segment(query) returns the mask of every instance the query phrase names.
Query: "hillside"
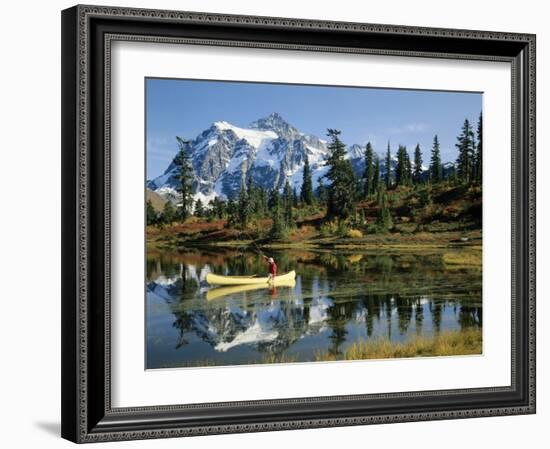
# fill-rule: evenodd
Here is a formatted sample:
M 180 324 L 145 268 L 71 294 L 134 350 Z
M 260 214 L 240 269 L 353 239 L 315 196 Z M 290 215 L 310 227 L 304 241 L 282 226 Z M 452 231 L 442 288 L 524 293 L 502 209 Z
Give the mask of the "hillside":
M 253 220 L 243 229 L 229 226 L 227 221 L 193 217 L 184 223 L 176 223 L 159 227 L 149 225 L 147 233 L 149 247 L 178 249 L 183 247 L 198 245 L 279 247 L 292 246 L 314 247 L 363 246 L 422 246 L 426 248 L 452 245 L 461 246 L 481 246 L 482 210 L 482 192 L 480 186 L 452 185 L 443 183 L 435 186 L 425 185 L 421 187 L 399 187 L 388 192 L 388 202 L 392 222 L 388 229 L 381 229 L 378 223 L 380 209 L 376 198 L 358 203 L 356 217 L 345 222 L 326 222 L 325 210 L 314 205 L 294 208 L 293 213 L 296 225 L 282 238 L 274 239 L 268 234 L 273 222 L 268 218 Z
M 162 212 L 162 211 L 167 200 L 157 193 L 148 189 L 146 189 L 146 201 L 151 201 L 152 205 L 156 212 Z

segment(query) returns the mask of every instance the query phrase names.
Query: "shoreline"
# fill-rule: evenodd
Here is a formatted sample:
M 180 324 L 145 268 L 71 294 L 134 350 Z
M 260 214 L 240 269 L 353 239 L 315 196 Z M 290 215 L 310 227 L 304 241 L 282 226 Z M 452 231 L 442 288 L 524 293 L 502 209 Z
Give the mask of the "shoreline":
M 196 233 L 188 235 L 181 231 L 180 227 L 175 226 L 162 229 L 148 225 L 146 232 L 146 243 L 148 247 L 161 249 L 198 248 L 203 247 L 235 249 L 248 247 L 252 249 L 255 247 L 275 249 L 409 249 L 413 248 L 417 250 L 428 249 L 482 249 L 482 229 L 474 229 L 465 231 L 422 232 L 416 233 L 390 232 L 382 234 L 368 234 L 360 238 L 340 237 L 323 237 L 319 235 L 311 235 L 303 239 L 290 239 L 272 240 L 264 238 L 222 238 L 217 241 L 212 241 L 217 237 L 211 233 L 200 233 L 197 239 Z

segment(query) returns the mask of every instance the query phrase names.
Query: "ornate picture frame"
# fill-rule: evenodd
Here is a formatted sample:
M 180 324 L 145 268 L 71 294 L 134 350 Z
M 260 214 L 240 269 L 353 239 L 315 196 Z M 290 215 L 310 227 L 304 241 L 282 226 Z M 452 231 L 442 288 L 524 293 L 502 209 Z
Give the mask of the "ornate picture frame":
M 462 418 L 535 413 L 535 35 L 525 34 L 325 21 L 78 5 L 62 11 L 62 437 L 78 443 L 197 435 Z M 277 399 L 124 407 L 112 407 L 111 299 L 111 170 L 111 44 L 118 41 L 250 48 L 446 59 L 507 62 L 511 67 L 512 114 L 511 118 L 512 252 L 510 385 L 476 388 L 360 394 L 340 396 L 292 397 Z

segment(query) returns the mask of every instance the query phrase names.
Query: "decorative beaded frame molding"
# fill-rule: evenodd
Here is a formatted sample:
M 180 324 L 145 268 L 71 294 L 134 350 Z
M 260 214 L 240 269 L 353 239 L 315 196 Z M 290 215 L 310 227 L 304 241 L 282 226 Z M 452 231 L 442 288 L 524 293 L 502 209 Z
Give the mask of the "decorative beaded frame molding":
M 90 442 L 369 424 L 535 413 L 535 35 L 526 34 L 230 15 L 78 5 L 62 12 L 62 108 L 63 263 L 62 267 L 62 436 L 74 442 Z M 111 408 L 110 358 L 110 83 L 111 43 L 118 40 L 179 44 L 234 46 L 257 48 L 461 59 L 473 59 L 510 62 L 512 69 L 512 319 L 512 384 L 506 387 L 255 401 L 127 408 Z

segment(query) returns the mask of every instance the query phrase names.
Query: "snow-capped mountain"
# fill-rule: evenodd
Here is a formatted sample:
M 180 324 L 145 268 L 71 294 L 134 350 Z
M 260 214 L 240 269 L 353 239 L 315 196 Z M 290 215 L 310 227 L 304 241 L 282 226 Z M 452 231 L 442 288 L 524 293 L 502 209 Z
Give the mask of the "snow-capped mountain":
M 317 178 L 325 173 L 324 161 L 328 153 L 326 142 L 314 136 L 304 134 L 288 123 L 276 112 L 267 117 L 254 121 L 246 128 L 241 128 L 224 121 L 215 122 L 188 144 L 187 150 L 191 161 L 195 176 L 193 187 L 196 197 L 208 200 L 216 196 L 226 198 L 236 196 L 242 183 L 251 177 L 256 185 L 269 189 L 282 188 L 287 180 L 298 190 L 302 182 L 303 167 L 307 155 L 312 171 L 313 182 L 317 183 Z M 147 187 L 165 196 L 173 195 L 177 181 L 175 165 L 173 161 L 162 175 L 148 182 Z
M 235 197 L 243 183 L 251 177 L 255 185 L 268 189 L 283 188 L 287 180 L 298 192 L 301 188 L 304 164 L 307 156 L 311 170 L 314 189 L 318 184 L 318 180 L 326 174 L 328 168 L 324 163 L 329 154 L 326 141 L 312 135 L 306 135 L 287 122 L 277 113 L 273 113 L 268 116 L 254 121 L 246 128 L 241 128 L 224 121 L 215 122 L 189 143 L 187 149 L 194 172 L 193 191 L 196 199 L 200 198 L 205 203 L 217 196 L 225 199 Z M 167 199 L 176 200 L 177 170 L 173 160 L 163 174 L 147 183 L 149 189 L 155 191 Z M 362 175 L 364 168 L 364 147 L 356 144 L 347 147 L 347 155 L 358 175 Z M 385 172 L 384 160 L 381 155 L 381 173 Z

